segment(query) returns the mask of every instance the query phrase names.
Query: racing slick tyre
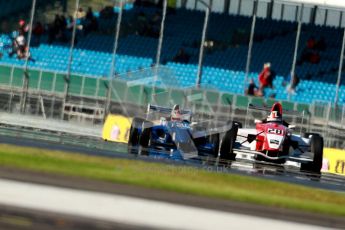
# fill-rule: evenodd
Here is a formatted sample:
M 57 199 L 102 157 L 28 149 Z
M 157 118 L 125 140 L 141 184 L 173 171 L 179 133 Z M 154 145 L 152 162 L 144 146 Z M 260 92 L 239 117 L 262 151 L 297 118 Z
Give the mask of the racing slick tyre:
M 310 138 L 310 136 L 321 136 L 317 133 L 308 132 L 304 133 L 303 137 L 306 138 Z
M 209 139 L 209 143 L 213 146 L 212 152 L 212 156 L 217 157 L 218 157 L 219 151 L 219 133 L 214 133 L 216 134 L 211 134 L 208 139 Z
M 140 135 L 144 119 L 135 117 L 132 121 L 132 123 L 130 129 L 128 144 L 128 153 L 137 154 L 138 154 L 139 144 Z
M 239 126 L 240 123 L 234 122 L 233 121 L 231 129 L 226 132 L 222 139 L 221 145 L 220 148 L 220 158 L 226 160 L 235 160 L 236 155 L 233 153 L 233 149 L 235 142 Z
M 310 142 L 311 153 L 313 153 L 313 162 L 301 165 L 301 170 L 303 171 L 307 171 L 320 174 L 319 173 L 321 172 L 323 157 L 323 144 L 324 146 L 323 138 L 318 134 L 312 134 Z
M 212 153 L 211 151 L 212 156 L 217 157 L 218 157 L 219 151 L 219 141 L 220 143 L 219 133 L 215 133 L 208 135 L 206 138 L 208 143 L 209 143 L 213 146 Z M 207 125 L 207 130 L 213 130 L 214 133 L 216 126 L 216 125 L 212 123 L 211 123 Z
M 153 123 L 148 121 L 144 121 L 143 124 L 143 130 L 141 134 L 140 135 L 139 142 L 141 151 L 139 153 L 142 155 L 149 155 L 149 148 L 151 136 L 151 132 L 153 124 Z

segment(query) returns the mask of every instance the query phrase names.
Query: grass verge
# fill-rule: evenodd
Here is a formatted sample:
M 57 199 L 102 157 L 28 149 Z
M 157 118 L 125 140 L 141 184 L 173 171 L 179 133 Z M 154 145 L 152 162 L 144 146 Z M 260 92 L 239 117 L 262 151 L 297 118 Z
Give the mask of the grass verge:
M 0 166 L 7 166 L 36 171 L 76 176 L 99 180 L 136 185 L 152 188 L 208 197 L 225 199 L 277 207 L 287 208 L 311 212 L 335 215 L 340 216 L 345 216 L 345 195 L 339 193 L 279 182 L 246 176 L 213 172 L 182 166 L 175 166 L 163 164 L 121 159 L 115 159 L 77 154 L 73 154 L 57 151 L 53 151 L 41 149 L 18 147 L 4 144 L 0 144 Z

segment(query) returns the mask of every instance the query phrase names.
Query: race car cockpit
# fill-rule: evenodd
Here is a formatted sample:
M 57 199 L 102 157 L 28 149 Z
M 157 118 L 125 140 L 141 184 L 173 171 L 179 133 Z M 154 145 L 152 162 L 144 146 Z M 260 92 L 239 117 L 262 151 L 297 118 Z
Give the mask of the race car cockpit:
M 289 126 L 289 122 L 288 124 L 284 119 L 283 121 L 282 112 L 282 106 L 279 102 L 275 102 L 277 103 L 274 103 L 271 109 L 270 113 L 266 118 L 262 120 L 262 123 L 266 123 L 271 122 L 278 123 L 282 124 L 287 127 Z

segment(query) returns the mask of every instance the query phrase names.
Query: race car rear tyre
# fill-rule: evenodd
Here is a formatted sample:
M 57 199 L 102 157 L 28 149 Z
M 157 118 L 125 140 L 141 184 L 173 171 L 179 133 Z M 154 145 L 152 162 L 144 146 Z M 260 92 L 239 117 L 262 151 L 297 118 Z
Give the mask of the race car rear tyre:
M 215 133 L 208 135 L 206 138 L 208 143 L 210 143 L 213 147 L 211 154 L 215 157 L 218 157 L 219 151 L 219 141 L 220 143 L 219 133 Z M 216 125 L 213 123 L 211 122 L 207 125 L 206 130 L 207 131 L 211 131 L 215 132 Z
M 219 151 L 219 141 L 220 143 L 219 137 L 219 133 L 216 133 L 209 136 L 209 143 L 212 144 L 213 148 L 212 153 L 214 157 L 218 157 Z
M 140 154 L 143 155 L 149 155 L 149 148 L 151 136 L 151 132 L 153 124 L 153 123 L 148 121 L 144 121 L 143 126 L 144 128 L 141 134 L 140 135 L 139 143 L 141 147 L 140 150 L 141 148 Z
M 309 138 L 311 136 L 319 136 L 321 135 L 317 133 L 307 132 L 308 133 L 304 133 L 303 137 L 304 135 L 304 138 Z
M 233 127 L 234 123 L 238 128 L 242 128 L 243 126 L 241 122 L 235 121 L 228 121 L 227 123 L 228 125 L 232 125 Z
M 144 119 L 135 117 L 132 121 L 132 123 L 130 129 L 128 144 L 128 153 L 138 154 L 139 142 L 141 130 L 142 125 L 144 121 Z
M 235 160 L 236 155 L 233 153 L 233 149 L 235 142 L 239 126 L 239 123 L 233 121 L 231 129 L 226 132 L 222 139 L 221 145 L 220 148 L 220 157 L 221 159 L 230 160 Z
M 309 171 L 315 173 L 320 173 L 322 167 L 323 155 L 323 144 L 324 146 L 323 138 L 318 134 L 314 134 L 311 136 L 310 145 L 311 151 L 313 154 L 313 162 L 306 164 L 302 164 L 301 166 L 301 170 L 304 171 Z

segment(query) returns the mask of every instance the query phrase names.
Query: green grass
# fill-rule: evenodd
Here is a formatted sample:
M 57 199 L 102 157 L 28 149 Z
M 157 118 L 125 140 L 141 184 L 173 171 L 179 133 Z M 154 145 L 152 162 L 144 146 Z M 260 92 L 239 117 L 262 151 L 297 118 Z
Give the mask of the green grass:
M 174 166 L 163 164 L 121 159 L 116 159 L 75 154 L 32 148 L 17 147 L 8 145 L 0 144 L 0 166 L 6 166 L 43 172 L 56 173 L 73 176 L 76 176 L 119 183 L 129 184 L 170 191 L 201 196 L 246 202 L 265 205 L 341 216 L 345 216 L 345 194 L 285 183 L 245 176 L 213 172 L 182 166 Z

